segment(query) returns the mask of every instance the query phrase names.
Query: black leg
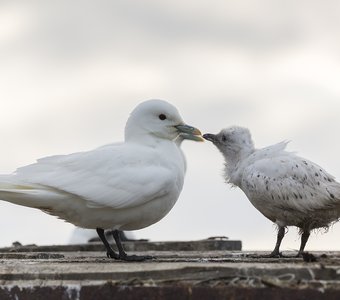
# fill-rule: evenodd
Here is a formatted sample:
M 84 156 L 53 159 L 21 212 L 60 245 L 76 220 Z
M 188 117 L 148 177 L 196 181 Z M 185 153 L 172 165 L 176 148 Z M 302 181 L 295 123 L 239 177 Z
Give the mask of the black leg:
M 105 236 L 104 230 L 101 228 L 97 228 L 96 230 L 98 235 L 106 248 L 107 252 L 107 257 L 110 258 L 119 259 L 119 255 L 114 252 L 114 251 L 109 244 Z
M 279 226 L 278 231 L 277 237 L 277 241 L 274 249 L 269 256 L 272 257 L 281 257 L 282 255 L 279 251 L 280 246 L 283 238 L 285 234 L 285 227 Z
M 116 243 L 119 253 L 119 259 L 127 261 L 142 261 L 154 258 L 151 256 L 143 256 L 131 255 L 127 255 L 121 243 L 120 235 L 120 231 L 118 230 L 113 230 L 112 233 L 114 239 Z
M 310 234 L 310 232 L 308 231 L 303 231 L 302 235 L 301 236 L 301 242 L 299 251 L 297 255 L 297 257 L 300 257 L 301 256 L 303 251 L 304 251 L 305 246 L 309 238 Z

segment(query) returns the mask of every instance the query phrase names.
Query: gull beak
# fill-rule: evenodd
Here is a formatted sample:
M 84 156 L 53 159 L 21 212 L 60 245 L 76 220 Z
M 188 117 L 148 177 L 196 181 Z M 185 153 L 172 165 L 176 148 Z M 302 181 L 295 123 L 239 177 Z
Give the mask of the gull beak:
M 174 127 L 176 128 L 183 139 L 187 139 L 195 141 L 204 141 L 203 137 L 202 139 L 202 134 L 200 130 L 196 128 L 185 124 L 181 124 Z
M 203 137 L 205 139 L 209 141 L 214 143 L 217 139 L 216 135 L 207 133 L 208 134 L 204 134 Z

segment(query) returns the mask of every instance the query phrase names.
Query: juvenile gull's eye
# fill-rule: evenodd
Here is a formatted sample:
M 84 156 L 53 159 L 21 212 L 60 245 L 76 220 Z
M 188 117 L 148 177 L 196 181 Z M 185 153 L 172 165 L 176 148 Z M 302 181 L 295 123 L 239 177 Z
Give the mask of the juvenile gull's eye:
M 224 143 L 227 139 L 225 135 L 222 136 L 222 140 Z
M 164 114 L 160 114 L 159 117 L 160 120 L 165 120 L 166 119 L 166 115 Z

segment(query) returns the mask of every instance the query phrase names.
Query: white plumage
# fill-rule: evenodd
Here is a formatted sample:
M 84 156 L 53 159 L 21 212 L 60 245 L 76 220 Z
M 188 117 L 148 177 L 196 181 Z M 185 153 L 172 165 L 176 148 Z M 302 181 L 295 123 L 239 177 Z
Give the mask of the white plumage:
M 255 149 L 249 130 L 241 127 L 233 127 L 222 130 L 218 135 L 208 134 L 203 135 L 206 139 L 212 141 L 224 156 L 226 162 L 225 167 L 225 174 L 227 182 L 239 187 L 246 195 L 252 204 L 266 217 L 278 225 L 278 237 L 276 246 L 270 256 L 280 256 L 279 248 L 287 226 L 297 226 L 302 232 L 300 251 L 298 255 L 302 253 L 309 236 L 311 230 L 322 227 L 327 227 L 333 222 L 337 221 L 340 216 L 340 184 L 334 180 L 333 176 L 328 173 L 322 168 L 314 163 L 285 150 L 287 142 L 283 142 L 261 149 Z
M 86 243 L 92 238 L 96 238 L 97 234 L 95 230 L 76 227 L 73 232 L 69 242 L 71 244 L 82 243 Z M 203 140 L 202 139 L 202 138 L 198 136 L 192 136 L 183 133 L 183 134 L 178 135 L 178 137 L 174 140 L 179 149 L 182 143 L 185 139 L 189 139 L 199 141 Z M 186 172 L 187 165 L 185 155 L 181 149 L 181 151 L 182 157 L 184 161 L 184 172 Z M 129 239 L 133 239 L 133 234 L 130 230 L 129 232 L 124 232 L 124 236 L 128 236 Z
M 138 105 L 131 114 L 127 122 L 125 130 L 125 142 L 107 145 L 91 151 L 49 157 L 40 159 L 34 164 L 20 168 L 13 174 L 0 176 L 0 199 L 17 204 L 37 208 L 63 219 L 80 227 L 97 229 L 99 235 L 103 239 L 102 229 L 129 230 L 134 230 L 146 227 L 160 220 L 169 212 L 176 202 L 183 187 L 185 168 L 182 152 L 174 141 L 180 133 L 185 133 L 186 138 L 197 140 L 200 134 L 199 130 L 185 124 L 174 106 L 162 100 L 149 100 Z M 109 257 L 118 258 L 111 250 L 107 248 Z M 123 254 L 119 258 L 124 259 Z

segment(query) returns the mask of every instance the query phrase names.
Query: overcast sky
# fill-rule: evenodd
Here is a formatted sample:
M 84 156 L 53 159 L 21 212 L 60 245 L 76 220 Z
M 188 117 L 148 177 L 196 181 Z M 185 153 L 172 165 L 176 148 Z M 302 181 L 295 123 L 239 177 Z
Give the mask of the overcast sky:
M 340 175 L 340 146 L 339 137 L 340 117 L 340 1 L 207 1 L 128 1 L 127 0 L 72 1 L 0 1 L 0 97 L 1 101 L 0 136 L 0 172 L 7 173 L 47 155 L 62 154 L 91 149 L 104 144 L 122 140 L 125 123 L 131 110 L 141 101 L 153 98 L 165 99 L 177 106 L 184 120 L 206 132 L 217 133 L 223 126 L 240 125 L 250 128 L 257 148 L 285 140 L 291 140 L 288 149 L 319 164 L 339 179 Z M 188 170 L 182 194 L 170 214 L 158 223 L 135 234 L 140 237 L 156 240 L 180 240 L 199 239 L 220 235 L 242 240 L 245 249 L 273 249 L 276 238 L 275 226 L 255 209 L 240 190 L 227 186 L 222 179 L 223 160 L 216 148 L 209 143 L 196 143 L 188 141 L 183 146 L 188 162 Z M 6 246 L 17 240 L 22 243 L 59 244 L 68 242 L 73 226 L 36 210 L 1 202 L 0 224 L 1 232 L 0 246 Z M 336 224 L 326 234 L 316 233 L 312 235 L 306 249 L 340 249 L 340 224 Z M 291 228 L 282 245 L 282 250 L 298 249 L 300 241 L 296 229 Z

